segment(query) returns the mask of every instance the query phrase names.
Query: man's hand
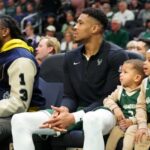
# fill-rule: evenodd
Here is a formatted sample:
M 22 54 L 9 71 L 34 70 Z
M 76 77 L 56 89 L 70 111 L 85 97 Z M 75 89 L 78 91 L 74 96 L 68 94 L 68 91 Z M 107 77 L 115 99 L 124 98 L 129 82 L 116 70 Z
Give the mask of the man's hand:
M 66 128 L 68 127 L 75 122 L 74 116 L 70 113 L 69 112 L 68 108 L 64 107 L 65 106 L 57 107 L 52 106 L 53 111 L 54 109 L 54 115 L 53 113 L 49 120 L 43 123 L 41 127 L 42 128 L 51 128 L 57 131 L 64 132 L 66 132 Z
M 138 129 L 135 136 L 135 143 L 139 143 L 142 142 L 142 139 L 144 135 L 147 137 L 147 140 L 150 140 L 150 135 L 148 131 L 148 128 L 140 128 L 142 129 Z
M 123 113 L 119 107 L 118 107 L 113 110 L 115 117 L 116 115 L 117 121 L 119 121 L 125 118 Z
M 49 122 L 52 118 L 56 118 L 59 114 L 59 112 L 55 111 L 53 113 L 48 120 L 41 125 L 40 128 L 51 128 L 51 124 L 50 126 Z M 52 107 L 53 107 L 53 106 L 52 105 Z
M 51 124 L 51 128 L 56 129 L 55 127 L 61 128 L 62 130 L 62 128 L 65 129 L 71 125 L 71 124 L 75 123 L 75 119 L 72 113 L 69 113 L 69 111 L 65 109 L 65 110 L 61 108 L 55 107 L 52 108 L 57 112 L 59 112 L 59 115 L 57 117 L 53 118 L 49 121 L 49 124 Z

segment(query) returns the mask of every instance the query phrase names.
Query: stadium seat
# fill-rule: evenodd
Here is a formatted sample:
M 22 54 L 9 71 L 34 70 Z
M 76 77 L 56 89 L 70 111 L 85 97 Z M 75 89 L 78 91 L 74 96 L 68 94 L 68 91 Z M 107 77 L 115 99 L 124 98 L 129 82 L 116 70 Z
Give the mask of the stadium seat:
M 40 82 L 40 86 L 43 93 L 43 94 L 47 100 L 47 107 L 48 107 L 52 104 L 58 106 L 60 105 L 61 100 L 63 93 L 63 64 L 64 54 L 60 53 L 62 54 L 56 54 L 52 56 L 49 57 L 41 66 L 41 70 L 40 75 L 41 77 Z M 56 138 L 50 137 L 46 138 L 43 136 L 42 138 L 37 135 L 33 135 L 34 143 L 35 141 L 36 150 L 64 150 L 69 147 L 70 148 L 82 148 L 83 146 L 84 135 L 82 130 L 73 130 L 75 131 L 71 131 L 61 136 Z M 144 57 L 138 53 L 125 50 L 128 54 L 130 60 L 131 58 L 135 59 L 139 59 L 144 60 Z M 122 144 L 120 141 L 119 146 L 117 149 L 120 150 L 122 146 Z M 107 138 L 107 137 L 108 136 L 104 137 Z
M 139 59 L 144 61 L 145 59 L 143 55 L 138 52 L 134 51 L 126 50 L 126 51 L 128 55 L 129 59 Z
M 40 74 L 39 87 L 41 90 L 43 95 L 46 99 L 46 108 L 49 108 L 51 104 L 52 105 L 59 106 L 61 101 L 60 101 L 63 95 L 63 61 L 64 55 L 63 53 L 59 53 L 61 54 L 54 55 L 47 58 L 42 64 L 40 70 Z
M 58 53 L 60 54 L 55 54 L 51 56 L 50 56 L 41 64 L 40 71 L 40 77 L 44 79 L 45 81 L 50 82 L 56 83 L 57 82 L 63 82 L 63 65 L 64 53 Z
M 46 100 L 46 106 L 44 107 L 49 108 L 51 105 L 60 106 L 61 99 L 63 94 L 63 83 L 50 82 L 46 82 L 43 78 L 40 78 L 39 81 L 39 88 L 41 89 L 43 97 L 44 96 Z

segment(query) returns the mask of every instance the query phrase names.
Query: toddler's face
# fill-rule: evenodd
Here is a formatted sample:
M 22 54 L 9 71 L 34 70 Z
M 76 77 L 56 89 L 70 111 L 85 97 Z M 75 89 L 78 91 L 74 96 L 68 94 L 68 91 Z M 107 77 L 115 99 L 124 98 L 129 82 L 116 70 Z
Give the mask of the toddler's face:
M 145 75 L 149 76 L 150 74 L 150 52 L 147 52 L 146 55 L 146 60 L 145 60 L 143 68 L 144 70 Z
M 134 69 L 132 64 L 125 64 L 127 63 L 123 64 L 122 69 L 121 67 L 120 79 L 121 85 L 125 87 L 129 87 L 133 85 L 132 84 L 134 83 L 134 78 L 136 74 L 136 73 L 135 69 Z

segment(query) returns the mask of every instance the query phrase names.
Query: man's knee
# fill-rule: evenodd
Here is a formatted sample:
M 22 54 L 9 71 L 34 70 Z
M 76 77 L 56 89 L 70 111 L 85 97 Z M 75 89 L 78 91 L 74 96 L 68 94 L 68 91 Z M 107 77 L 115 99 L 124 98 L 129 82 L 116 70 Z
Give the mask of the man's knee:
M 83 118 L 83 125 L 84 129 L 90 127 L 90 128 L 94 128 L 96 130 L 97 129 L 98 130 L 102 129 L 103 124 L 105 119 L 104 118 L 103 116 L 99 115 L 98 115 L 94 112 L 90 112 L 86 113 L 86 114 Z
M 94 112 L 88 112 L 88 114 L 87 112 L 83 118 L 83 124 L 84 124 L 88 125 L 86 124 L 90 125 L 94 125 L 92 124 L 95 123 L 96 119 L 93 113 Z
M 17 114 L 13 115 L 13 116 L 11 120 L 12 129 L 15 128 L 22 127 L 24 124 L 24 120 L 25 118 L 20 114 Z

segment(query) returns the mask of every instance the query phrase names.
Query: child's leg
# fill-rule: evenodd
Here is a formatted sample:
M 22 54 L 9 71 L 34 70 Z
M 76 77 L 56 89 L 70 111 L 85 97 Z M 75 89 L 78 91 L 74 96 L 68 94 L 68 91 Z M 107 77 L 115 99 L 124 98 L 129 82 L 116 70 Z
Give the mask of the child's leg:
M 50 118 L 51 114 L 50 114 L 45 111 L 40 111 L 38 112 L 34 112 L 28 113 L 30 112 L 24 113 L 22 113 L 14 115 L 12 119 L 12 131 L 13 139 L 14 149 L 17 150 L 35 150 L 34 144 L 33 142 L 32 135 L 36 130 L 36 133 L 38 133 L 37 130 L 42 131 L 39 133 L 47 133 L 47 135 L 51 135 L 55 133 L 52 129 L 41 129 L 39 128 L 42 123 L 46 121 Z
M 137 125 L 133 125 L 129 127 L 126 131 L 124 137 L 123 145 L 123 149 L 121 150 L 133 150 L 134 146 L 135 141 L 134 143 L 135 138 L 135 134 L 137 130 Z
M 84 144 L 83 149 L 86 150 L 104 150 L 104 142 L 103 135 L 105 135 L 109 133 L 111 129 L 115 126 L 116 122 L 116 120 L 114 116 L 110 111 L 104 109 L 100 109 L 98 110 L 86 113 L 83 119 L 84 138 Z
M 106 146 L 106 150 L 115 150 L 117 146 L 118 142 L 120 139 L 120 138 L 124 136 L 124 132 L 117 126 L 115 126 L 112 130 L 107 141 Z

